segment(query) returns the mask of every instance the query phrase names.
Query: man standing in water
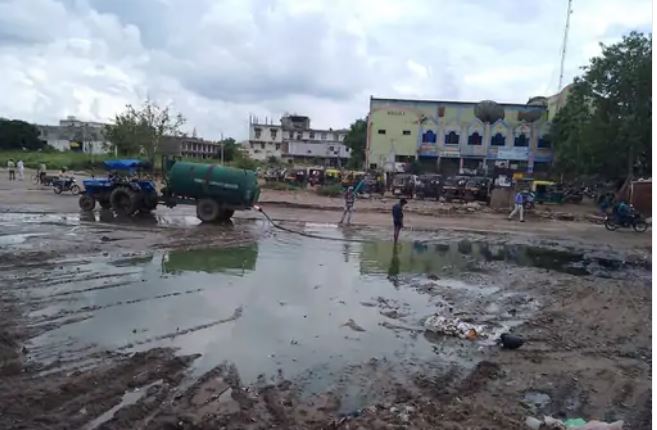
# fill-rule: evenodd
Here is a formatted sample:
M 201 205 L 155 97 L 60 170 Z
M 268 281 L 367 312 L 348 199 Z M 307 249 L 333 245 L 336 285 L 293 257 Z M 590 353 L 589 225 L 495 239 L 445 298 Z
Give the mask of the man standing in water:
M 407 200 L 402 198 L 398 203 L 393 206 L 392 211 L 393 220 L 394 228 L 394 244 L 396 245 L 398 241 L 399 232 L 403 227 L 403 207 L 407 204 Z
M 345 208 L 341 219 L 339 224 L 343 224 L 344 220 L 346 215 L 347 219 L 347 224 L 351 224 L 351 219 L 355 197 L 354 186 L 349 186 L 344 195 L 345 203 Z

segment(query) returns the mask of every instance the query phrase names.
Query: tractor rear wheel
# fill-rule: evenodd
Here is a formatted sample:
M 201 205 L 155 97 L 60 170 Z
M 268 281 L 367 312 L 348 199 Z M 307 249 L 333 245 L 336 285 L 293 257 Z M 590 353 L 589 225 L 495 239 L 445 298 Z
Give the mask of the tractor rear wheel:
M 127 187 L 120 187 L 115 189 L 114 189 L 110 195 L 110 200 L 112 208 L 120 215 L 124 215 L 128 216 L 134 214 L 137 210 L 139 206 L 138 203 L 138 195 Z
M 88 211 L 86 212 L 92 211 L 95 207 L 96 200 L 92 197 L 86 194 L 82 194 L 79 200 L 79 207 L 84 211 Z
M 216 220 L 220 215 L 221 210 L 219 204 L 216 200 L 208 198 L 198 199 L 196 210 L 197 216 L 201 221 L 206 222 L 212 222 Z
M 142 204 L 144 209 L 149 212 L 155 209 L 156 209 L 158 202 L 158 196 L 157 192 L 153 191 L 149 192 L 144 195 Z

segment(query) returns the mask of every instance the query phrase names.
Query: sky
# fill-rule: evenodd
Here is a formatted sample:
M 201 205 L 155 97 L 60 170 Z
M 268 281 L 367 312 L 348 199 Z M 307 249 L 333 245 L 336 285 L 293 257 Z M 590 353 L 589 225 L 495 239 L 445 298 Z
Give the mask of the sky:
M 525 103 L 531 96 L 556 94 L 567 0 L 126 0 L 0 0 L 0 117 L 21 119 L 40 124 L 54 124 L 70 114 L 84 120 L 108 122 L 128 104 L 139 105 L 147 98 L 186 116 L 185 131 L 211 140 L 230 135 L 238 140 L 248 138 L 248 115 L 277 120 L 285 113 L 306 114 L 316 128 L 345 128 L 356 119 L 367 116 L 370 96 L 471 101 L 491 99 L 501 102 Z M 612 44 L 631 31 L 652 32 L 652 0 L 574 0 L 563 81 L 568 84 L 600 50 L 599 43 Z

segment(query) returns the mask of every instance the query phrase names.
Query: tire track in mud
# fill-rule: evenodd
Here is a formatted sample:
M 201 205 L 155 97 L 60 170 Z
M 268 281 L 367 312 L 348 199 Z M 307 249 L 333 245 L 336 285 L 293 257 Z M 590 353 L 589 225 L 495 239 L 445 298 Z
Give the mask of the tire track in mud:
M 156 342 L 163 340 L 171 339 L 201 330 L 213 327 L 222 324 L 234 321 L 241 317 L 243 312 L 243 307 L 241 306 L 234 310 L 233 314 L 230 317 L 195 326 L 182 330 L 178 330 L 175 332 L 148 338 L 127 344 L 115 349 L 118 351 L 122 351 L 146 344 Z
M 91 270 L 86 271 L 78 271 L 71 277 L 61 278 L 51 281 L 47 278 L 39 277 L 35 277 L 31 279 L 20 279 L 16 286 L 5 288 L 8 290 L 18 291 L 28 289 L 32 290 L 37 289 L 45 289 L 58 286 L 60 285 L 80 283 L 103 279 L 128 276 L 140 274 L 143 272 L 142 271 L 120 272 L 98 275 L 80 277 L 79 274 L 90 273 L 98 273 Z M 36 288 L 32 282 L 41 282 Z M 81 292 L 86 290 L 77 290 Z
M 36 318 L 35 325 L 44 322 L 51 322 L 65 316 L 86 313 L 91 313 L 109 308 L 120 306 L 133 304 L 179 296 L 186 294 L 193 294 L 201 292 L 205 289 L 199 288 L 190 290 L 180 291 L 153 296 L 121 301 L 118 301 L 104 305 L 95 305 L 85 306 L 77 309 L 65 310 L 61 310 L 56 314 L 44 317 L 40 320 Z

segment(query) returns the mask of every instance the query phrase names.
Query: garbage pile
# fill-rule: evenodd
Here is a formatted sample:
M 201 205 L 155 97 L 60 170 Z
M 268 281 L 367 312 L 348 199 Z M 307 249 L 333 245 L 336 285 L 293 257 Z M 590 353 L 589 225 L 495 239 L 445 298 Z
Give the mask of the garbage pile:
M 432 315 L 426 319 L 424 325 L 425 329 L 435 333 L 458 337 L 463 339 L 474 340 L 480 337 L 484 338 L 486 337 L 481 326 L 476 325 L 462 321 L 454 317 L 448 317 L 437 315 Z
M 568 430 L 572 429 L 579 430 L 622 430 L 624 422 L 622 420 L 611 423 L 608 423 L 594 420 L 587 422 L 581 418 L 575 418 L 567 419 L 563 421 L 546 415 L 542 420 L 532 417 L 527 417 L 525 422 L 528 428 L 534 430 Z

